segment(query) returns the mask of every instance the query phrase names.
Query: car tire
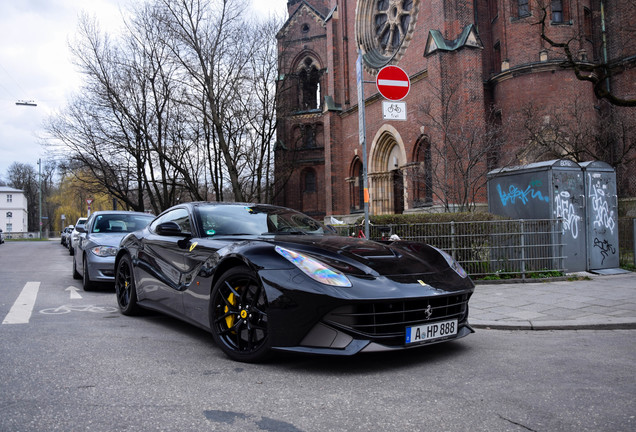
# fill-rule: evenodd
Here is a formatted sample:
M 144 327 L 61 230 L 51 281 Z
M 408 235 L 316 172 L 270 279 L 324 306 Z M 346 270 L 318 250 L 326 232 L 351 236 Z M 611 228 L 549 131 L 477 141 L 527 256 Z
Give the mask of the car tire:
M 229 270 L 221 276 L 212 290 L 210 308 L 210 325 L 214 341 L 223 351 L 231 359 L 243 362 L 261 362 L 269 356 L 271 347 L 267 314 L 268 304 L 264 288 L 256 274 L 244 265 Z
M 69 255 L 73 256 L 74 254 L 74 250 L 69 244 L 68 250 L 69 248 Z
M 115 275 L 115 288 L 117 303 L 122 314 L 129 316 L 139 315 L 141 309 L 138 305 L 137 300 L 136 286 L 133 269 L 132 261 L 130 255 L 124 255 L 118 263 Z
M 88 270 L 88 267 L 85 256 L 82 261 L 83 263 L 82 270 L 83 268 L 82 277 L 82 283 L 84 291 L 92 291 L 93 289 L 93 283 L 91 282 Z
M 82 279 L 82 275 L 76 270 L 76 263 L 75 256 L 73 256 L 73 264 L 72 262 L 73 268 L 72 272 L 73 278 L 73 279 L 80 280 L 78 279 Z

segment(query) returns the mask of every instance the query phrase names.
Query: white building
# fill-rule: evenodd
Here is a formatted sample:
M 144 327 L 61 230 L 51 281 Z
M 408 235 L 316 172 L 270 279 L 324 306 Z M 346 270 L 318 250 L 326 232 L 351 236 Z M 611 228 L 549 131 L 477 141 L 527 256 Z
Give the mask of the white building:
M 6 186 L 0 186 L 0 227 L 5 235 L 9 233 L 23 233 L 27 232 L 28 228 L 27 200 L 24 191 Z

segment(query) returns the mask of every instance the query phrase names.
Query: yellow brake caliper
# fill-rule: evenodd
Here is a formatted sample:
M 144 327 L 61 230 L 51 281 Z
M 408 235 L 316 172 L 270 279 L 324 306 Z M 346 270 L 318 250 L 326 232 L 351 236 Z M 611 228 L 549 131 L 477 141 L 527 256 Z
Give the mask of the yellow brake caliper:
M 234 314 L 230 314 L 232 315 L 228 315 L 225 319 L 228 329 L 232 328 L 236 320 L 236 315 Z M 237 302 L 237 300 L 232 292 L 230 294 L 227 298 L 228 302 L 233 306 L 235 306 Z M 229 310 L 228 306 L 225 306 L 224 313 L 227 313 Z

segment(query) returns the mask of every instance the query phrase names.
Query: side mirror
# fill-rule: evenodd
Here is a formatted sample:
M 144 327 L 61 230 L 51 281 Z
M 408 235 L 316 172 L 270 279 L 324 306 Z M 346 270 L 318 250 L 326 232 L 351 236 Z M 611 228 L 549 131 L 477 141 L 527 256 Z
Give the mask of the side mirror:
M 80 233 L 86 233 L 86 230 L 85 225 L 78 225 L 74 228 Z
M 190 233 L 183 232 L 178 224 L 172 221 L 168 221 L 170 222 L 165 222 L 158 225 L 156 229 L 156 233 L 163 236 L 177 236 L 184 237 L 190 235 Z

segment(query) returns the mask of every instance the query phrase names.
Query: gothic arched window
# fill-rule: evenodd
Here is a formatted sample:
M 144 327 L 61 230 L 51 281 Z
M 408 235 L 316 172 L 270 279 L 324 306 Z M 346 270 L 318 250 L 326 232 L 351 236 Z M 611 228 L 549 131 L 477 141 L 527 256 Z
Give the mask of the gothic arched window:
M 423 206 L 432 203 L 433 199 L 432 191 L 433 187 L 431 148 L 430 142 L 427 137 L 423 137 L 417 142 L 414 157 L 416 164 L 414 167 L 412 175 L 413 183 L 413 191 L 414 207 Z
M 350 180 L 350 205 L 352 213 L 364 209 L 364 190 L 363 167 L 360 159 L 356 158 L 352 165 Z
M 306 57 L 303 61 L 298 72 L 299 84 L 299 107 L 303 110 L 311 110 L 320 108 L 321 104 L 321 98 L 320 83 L 321 73 L 317 64 L 311 57 Z

